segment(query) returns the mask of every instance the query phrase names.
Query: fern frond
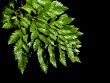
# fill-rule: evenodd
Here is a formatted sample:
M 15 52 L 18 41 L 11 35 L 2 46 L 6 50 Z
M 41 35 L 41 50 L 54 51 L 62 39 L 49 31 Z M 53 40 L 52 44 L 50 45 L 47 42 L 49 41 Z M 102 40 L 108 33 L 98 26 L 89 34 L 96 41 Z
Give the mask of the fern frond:
M 5 23 L 2 27 L 2 28 L 9 29 L 10 29 L 12 25 L 10 24 L 12 23 Z
M 3 23 L 9 23 L 11 18 L 11 15 L 4 14 L 3 17 Z
M 39 39 L 45 43 L 48 43 L 48 41 L 46 37 L 44 35 L 40 34 L 39 35 Z
M 26 67 L 26 65 L 28 62 L 27 54 L 22 50 L 22 45 L 24 48 L 23 44 L 24 44 L 22 40 L 20 39 L 19 39 L 14 47 L 15 60 L 19 61 L 18 62 L 18 67 L 20 70 L 22 74 L 23 74 Z
M 31 42 L 33 42 L 39 35 L 37 34 L 39 34 L 37 30 L 31 33 Z
M 14 13 L 14 10 L 9 7 L 6 7 L 4 11 L 3 10 L 3 14 L 10 15 Z
M 39 6 L 39 3 L 38 5 L 37 0 L 32 0 L 32 3 L 31 4 L 33 8 L 37 10 Z
M 75 62 L 74 56 L 75 57 L 73 50 L 71 48 L 67 48 L 67 52 L 68 56 L 72 62 Z
M 28 43 L 28 34 L 24 35 L 23 36 L 23 41 L 26 43 Z
M 24 71 L 28 62 L 28 53 L 30 56 L 30 51 L 28 51 L 32 48 L 37 54 L 41 69 L 46 73 L 47 73 L 48 67 L 48 60 L 46 56 L 50 55 L 49 59 L 50 63 L 55 67 L 57 67 L 55 52 L 57 46 L 59 53 L 59 61 L 65 66 L 67 66 L 66 61 L 66 54 L 70 60 L 74 63 L 75 62 L 80 62 L 78 55 L 80 51 L 77 49 L 81 47 L 81 43 L 78 38 L 79 37 L 84 34 L 78 30 L 80 29 L 78 28 L 73 25 L 71 25 L 72 21 L 76 18 L 72 18 L 65 14 L 65 11 L 68 10 L 68 7 L 67 7 L 60 2 L 56 0 L 26 0 L 26 3 L 21 2 L 21 4 L 15 5 L 18 1 L 13 0 L 4 8 L 3 15 L 3 24 L 2 28 L 9 29 L 13 28 L 16 29 L 12 34 L 9 39 L 8 44 L 15 44 L 14 49 L 15 60 L 19 61 L 18 62 L 18 67 L 20 70 L 23 75 L 23 73 Z M 47 55 L 43 52 L 48 51 Z
M 29 13 L 30 15 L 31 11 L 35 10 L 30 6 L 30 5 L 26 4 L 22 7 L 20 7 Z
M 36 39 L 33 45 L 34 52 L 35 50 L 36 52 L 41 43 L 39 39 Z
M 28 27 L 30 24 L 30 20 L 28 18 L 24 17 L 22 18 L 21 19 L 20 23 L 22 27 L 28 28 Z
M 68 17 L 68 15 L 66 14 L 62 14 L 64 15 L 61 15 L 59 19 L 53 23 L 58 27 L 60 28 L 64 28 L 61 26 L 68 24 L 69 24 L 75 19 L 73 18 Z
M 55 45 L 53 40 L 49 37 L 47 39 L 50 44 L 54 46 Z
M 22 47 L 28 54 L 29 50 L 28 46 L 24 43 L 22 43 Z
M 13 33 L 12 34 L 9 39 L 8 41 L 8 45 L 9 44 L 15 43 L 22 35 L 22 32 L 19 30 L 17 30 Z
M 30 32 L 34 32 L 37 28 L 37 27 L 34 21 L 32 21 L 32 23 L 30 27 Z
M 23 28 L 22 26 L 21 30 L 24 35 L 26 35 L 26 28 Z
M 44 61 L 42 54 L 43 54 L 43 50 L 39 45 L 37 52 L 38 59 L 41 67 L 44 72 L 47 73 L 48 66 L 47 65 Z
M 49 33 L 49 31 L 43 28 L 38 28 L 38 31 L 44 34 L 44 35 L 48 35 Z
M 47 14 L 52 18 L 57 16 L 55 15 L 59 15 L 63 13 L 64 13 L 64 11 L 68 9 L 68 8 L 61 3 L 57 1 L 53 1 L 51 4 L 51 5 L 48 11 L 47 10 Z
M 59 48 L 60 58 L 59 59 L 61 63 L 65 66 L 67 66 L 66 62 L 65 51 L 64 50 L 66 49 L 62 49 L 61 45 L 59 43 Z
M 27 62 L 28 64 L 28 59 L 25 54 L 21 54 L 23 55 L 19 55 L 20 60 L 19 58 L 18 61 L 18 67 L 20 70 L 22 74 L 23 74 L 26 67 Z
M 57 67 L 55 57 L 54 51 L 53 53 L 54 47 L 50 45 L 49 44 L 48 50 L 50 57 L 50 64 L 51 62 L 53 66 L 56 67 Z

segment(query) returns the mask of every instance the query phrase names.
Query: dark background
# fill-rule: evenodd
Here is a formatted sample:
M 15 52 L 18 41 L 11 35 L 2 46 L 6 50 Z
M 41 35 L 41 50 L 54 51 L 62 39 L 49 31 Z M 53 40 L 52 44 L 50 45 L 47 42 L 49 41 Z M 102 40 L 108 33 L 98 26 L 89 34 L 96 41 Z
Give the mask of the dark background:
M 31 56 L 33 57 L 29 59 L 29 62 L 26 69 L 23 76 L 22 76 L 17 66 L 17 61 L 15 61 L 12 49 L 12 46 L 8 46 L 7 42 L 9 37 L 11 33 L 9 30 L 5 30 L 0 28 L 0 80 L 9 81 L 26 81 L 30 82 L 34 81 L 36 82 L 40 81 L 38 80 L 47 82 L 51 81 L 52 82 L 60 80 L 63 81 L 70 81 L 75 83 L 79 81 L 84 82 L 94 81 L 98 79 L 97 77 L 99 73 L 98 72 L 97 55 L 99 54 L 96 52 L 97 46 L 97 40 L 98 38 L 96 32 L 97 34 L 97 29 L 94 28 L 97 28 L 91 25 L 92 24 L 90 20 L 91 19 L 91 15 L 90 14 L 91 10 L 86 8 L 90 6 L 86 4 L 85 5 L 87 6 L 83 6 L 81 0 L 57 0 L 60 1 L 70 9 L 66 12 L 69 16 L 76 18 L 74 22 L 71 24 L 73 24 L 81 29 L 78 29 L 85 34 L 79 38 L 82 43 L 82 47 L 80 49 L 81 52 L 80 52 L 79 56 L 81 60 L 82 63 L 72 63 L 68 58 L 67 63 L 68 67 L 64 67 L 61 63 L 58 63 L 58 67 L 57 69 L 55 68 L 51 65 L 49 65 L 48 74 L 44 74 L 40 68 L 38 61 L 36 56 Z M 2 10 L 6 4 L 8 0 L 0 0 L 0 15 Z

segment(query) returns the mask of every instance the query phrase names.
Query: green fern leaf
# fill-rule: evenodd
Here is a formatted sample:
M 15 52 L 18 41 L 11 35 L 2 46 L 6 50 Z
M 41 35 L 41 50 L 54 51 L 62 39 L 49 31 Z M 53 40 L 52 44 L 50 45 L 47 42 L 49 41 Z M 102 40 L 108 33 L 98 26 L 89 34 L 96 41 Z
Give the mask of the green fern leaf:
M 59 43 L 59 48 L 60 58 L 59 59 L 61 63 L 65 66 L 67 66 L 66 62 L 65 53 L 62 49 L 60 44 Z
M 2 28 L 9 29 L 11 28 L 11 23 L 5 23 L 2 27 Z
M 81 48 L 83 46 L 81 45 L 76 45 L 76 48 Z
M 10 22 L 11 16 L 9 15 L 4 14 L 3 17 L 3 23 L 10 23 L 11 21 Z
M 11 44 L 17 41 L 18 39 L 19 38 L 20 38 L 22 34 L 20 30 L 17 30 L 13 33 L 12 34 L 9 39 L 8 42 L 8 44 Z
M 19 40 L 18 40 L 14 48 L 15 59 L 18 61 L 18 67 L 20 70 L 22 74 L 23 74 L 26 67 L 26 65 L 28 62 L 27 56 L 23 50 L 22 51 L 22 47 L 23 43 L 21 39 Z
M 63 37 L 67 40 L 72 40 L 77 38 L 78 37 L 74 34 L 72 35 L 67 35 Z
M 50 39 L 50 37 L 47 38 L 47 39 L 50 44 L 53 45 L 54 45 L 54 41 Z
M 61 35 L 57 36 L 60 37 L 58 38 L 64 41 L 67 39 L 63 38 L 65 37 Z
M 52 34 L 58 35 L 58 33 L 57 29 L 49 29 L 49 32 Z
M 75 19 L 67 16 L 69 15 L 67 15 L 67 14 L 63 14 L 63 16 L 62 14 L 57 22 L 63 25 L 69 24 Z
M 46 5 L 52 1 L 50 0 L 37 0 L 38 3 L 42 5 Z
M 32 0 L 32 7 L 37 10 L 39 6 L 39 4 L 37 2 L 37 0 Z
M 28 33 L 27 35 L 23 35 L 23 41 L 26 43 L 28 43 Z
M 37 50 L 40 45 L 41 44 L 39 39 L 36 39 L 33 45 L 33 47 L 34 51 L 38 51 Z
M 54 47 L 53 47 L 50 45 L 49 44 L 48 50 L 50 57 L 50 61 L 54 67 L 57 67 L 55 57 L 55 55 L 53 51 Z
M 43 28 L 38 28 L 38 31 L 44 34 L 44 35 L 48 35 L 49 33 L 49 31 Z
M 10 15 L 15 12 L 14 10 L 8 7 L 7 6 L 3 12 L 3 14 L 8 15 Z
M 46 20 L 43 18 L 41 18 L 43 17 L 39 15 L 37 18 L 38 21 L 42 23 L 46 23 L 47 25 L 47 20 Z
M 60 39 L 57 40 L 59 44 L 64 45 L 66 45 L 66 42 L 65 42 Z
M 30 32 L 35 32 L 36 28 L 37 30 L 37 25 L 36 27 L 35 22 L 32 22 L 31 26 L 30 27 Z
M 55 42 L 57 38 L 54 34 L 50 34 L 50 36 L 49 34 L 50 38 L 54 40 Z
M 73 25 L 71 25 L 72 21 L 76 18 L 71 18 L 64 12 L 69 8 L 65 6 L 60 2 L 56 0 L 26 0 L 26 3 L 23 2 L 25 1 L 21 1 L 21 3 L 17 5 L 15 5 L 18 1 L 19 0 L 14 0 L 7 4 L 2 13 L 3 15 L 3 24 L 2 28 L 6 29 L 10 29 L 12 28 L 16 30 L 12 33 L 12 34 L 9 39 L 8 44 L 15 44 L 14 46 L 14 50 L 15 60 L 19 61 L 18 62 L 18 67 L 22 74 L 23 74 L 24 71 L 28 62 L 28 55 L 33 54 L 30 50 L 31 48 L 36 52 L 38 57 L 37 57 L 40 64 L 41 69 L 46 73 L 47 73 L 48 67 L 48 60 L 46 56 L 50 55 L 49 59 L 50 63 L 55 67 L 57 67 L 55 52 L 56 48 L 58 48 L 59 54 L 59 61 L 65 66 L 67 66 L 66 61 L 66 55 L 73 63 L 76 62 L 81 62 L 78 56 L 79 52 L 80 52 L 78 48 L 82 47 L 81 46 L 81 43 L 78 38 L 79 37 L 84 34 L 78 30 L 80 29 L 78 28 Z M 43 52 L 48 51 L 47 55 Z
M 52 18 L 56 16 L 56 15 L 60 15 L 60 14 L 64 13 L 64 11 L 68 9 L 68 8 L 64 6 L 64 5 L 57 1 L 53 1 L 51 4 L 51 6 L 48 12 L 46 13 Z
M 16 18 L 18 17 L 14 16 L 10 19 L 18 19 Z
M 22 7 L 21 8 L 28 12 L 30 14 L 33 9 L 30 5 L 27 4 Z
M 59 29 L 52 24 L 48 25 L 53 29 L 49 29 L 49 30 L 52 34 L 54 31 L 52 30 L 54 30 L 58 31 Z M 55 34 L 57 34 L 56 32 Z M 53 32 L 52 33 L 52 31 L 53 31 Z
M 26 28 L 21 28 L 22 31 L 25 36 L 26 34 Z
M 44 18 L 47 22 L 50 18 L 47 14 L 43 12 L 42 14 L 43 20 Z
M 27 53 L 29 52 L 29 49 L 27 45 L 23 43 L 22 42 L 22 46 Z
M 43 29 L 48 28 L 48 25 L 40 22 L 36 22 L 36 25 L 40 28 L 45 28 Z
M 47 64 L 45 64 L 42 54 L 43 54 L 43 50 L 39 45 L 37 53 L 39 62 L 42 69 L 46 74 L 47 72 L 47 68 L 48 70 Z
M 78 56 L 75 56 L 74 58 L 76 62 L 82 63 L 81 62 Z
M 43 11 L 43 8 L 40 4 L 37 10 L 38 15 L 39 14 Z
M 21 19 L 20 23 L 22 27 L 28 28 L 28 27 L 30 24 L 30 20 L 29 20 L 25 17 L 21 18 Z
M 48 43 L 47 38 L 43 35 L 39 34 L 39 39 L 45 43 Z
M 23 21 L 29 25 L 30 25 L 30 21 L 27 17 L 23 17 Z
M 67 26 L 63 26 L 65 27 L 59 30 L 58 31 L 59 34 L 64 35 L 68 35 L 75 34 L 75 36 L 77 32 L 77 28 L 71 25 L 65 25 Z
M 19 52 L 15 55 L 18 56 L 18 60 L 17 58 L 18 62 L 18 67 L 20 70 L 22 74 L 23 74 L 26 67 L 27 62 L 28 64 L 28 60 L 26 56 L 27 55 L 23 55 L 23 51 L 21 50 L 19 51 L 17 51 Z
M 71 48 L 67 48 L 67 52 L 68 56 L 72 62 L 75 62 L 76 61 L 74 53 L 72 49 Z
M 31 42 L 33 42 L 39 35 L 38 31 L 36 31 L 32 33 L 31 36 Z

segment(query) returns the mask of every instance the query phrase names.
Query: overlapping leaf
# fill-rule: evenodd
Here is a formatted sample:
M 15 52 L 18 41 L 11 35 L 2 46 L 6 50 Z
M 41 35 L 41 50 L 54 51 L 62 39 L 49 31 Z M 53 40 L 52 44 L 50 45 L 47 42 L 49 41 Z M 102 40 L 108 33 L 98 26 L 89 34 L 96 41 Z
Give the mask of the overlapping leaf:
M 15 58 L 18 62 L 18 67 L 20 70 L 22 74 L 23 74 L 26 67 L 26 65 L 28 62 L 27 54 L 23 51 L 22 47 L 24 47 L 25 49 L 23 41 L 20 39 L 16 42 L 16 46 L 15 44 L 14 49 Z M 26 47 L 26 49 L 27 49 L 27 48 Z
M 18 39 L 19 38 L 23 35 L 22 34 L 20 30 L 17 30 L 13 33 L 12 34 L 9 39 L 8 44 L 10 44 L 15 43 Z

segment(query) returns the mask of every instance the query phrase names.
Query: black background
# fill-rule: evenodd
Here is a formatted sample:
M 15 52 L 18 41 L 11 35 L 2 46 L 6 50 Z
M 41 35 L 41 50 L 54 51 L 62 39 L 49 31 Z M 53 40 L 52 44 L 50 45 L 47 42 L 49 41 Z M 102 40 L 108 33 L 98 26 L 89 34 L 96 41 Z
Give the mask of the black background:
M 0 80 L 9 81 L 26 81 L 30 82 L 35 81 L 33 82 L 43 81 L 47 82 L 52 81 L 59 81 L 57 80 L 66 81 L 70 81 L 75 83 L 79 81 L 85 82 L 88 81 L 88 82 L 89 83 L 89 81 L 93 81 L 97 80 L 98 72 L 97 55 L 96 49 L 97 49 L 97 29 L 94 30 L 95 27 L 93 27 L 91 21 L 90 22 L 91 17 L 90 13 L 90 9 L 88 9 L 86 8 L 90 6 L 86 4 L 85 8 L 82 4 L 81 0 L 58 0 L 60 1 L 70 9 L 66 12 L 69 16 L 76 18 L 74 22 L 71 24 L 73 24 L 81 29 L 78 29 L 85 34 L 79 38 L 82 43 L 82 47 L 80 49 L 81 52 L 80 52 L 79 56 L 81 60 L 82 63 L 72 63 L 68 58 L 67 63 L 68 67 L 65 67 L 61 64 L 58 61 L 58 67 L 57 69 L 50 65 L 49 66 L 48 75 L 44 74 L 40 68 L 36 55 L 31 57 L 33 58 L 29 59 L 29 63 L 23 75 L 22 76 L 17 66 L 17 61 L 14 60 L 14 58 L 12 46 L 8 46 L 7 42 L 9 37 L 11 33 L 9 30 L 5 30 L 0 28 Z M 0 3 L 0 12 L 4 7 L 4 6 L 8 0 L 1 0 Z M 0 13 L 1 15 L 1 12 Z

